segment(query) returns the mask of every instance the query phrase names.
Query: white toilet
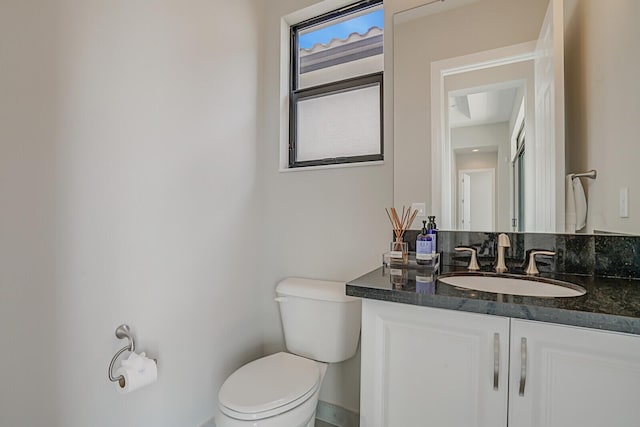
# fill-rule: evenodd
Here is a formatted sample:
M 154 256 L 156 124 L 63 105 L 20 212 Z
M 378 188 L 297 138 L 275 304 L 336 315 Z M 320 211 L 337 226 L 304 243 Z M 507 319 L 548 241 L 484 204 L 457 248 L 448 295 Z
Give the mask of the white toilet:
M 244 365 L 227 378 L 220 390 L 218 398 L 219 410 L 215 418 L 216 427 L 313 427 L 320 388 L 329 363 L 337 363 L 353 357 L 356 351 L 360 333 L 361 315 L 361 300 L 345 295 L 345 283 L 296 278 L 287 278 L 279 283 L 276 289 L 277 296 L 275 300 L 279 303 L 286 345 L 289 353 L 281 352 L 267 356 Z

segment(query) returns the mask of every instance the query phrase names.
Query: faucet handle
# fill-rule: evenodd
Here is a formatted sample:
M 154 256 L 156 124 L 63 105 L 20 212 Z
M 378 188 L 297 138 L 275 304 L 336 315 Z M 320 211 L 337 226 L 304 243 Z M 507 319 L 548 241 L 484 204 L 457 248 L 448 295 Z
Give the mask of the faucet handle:
M 470 252 L 471 254 L 471 258 L 468 267 L 467 267 L 469 271 L 479 271 L 480 269 L 479 265 L 477 261 L 477 252 L 475 248 L 469 247 L 456 247 L 455 250 L 459 252 Z
M 525 273 L 528 275 L 538 275 L 539 271 L 537 267 L 535 259 L 536 255 L 555 256 L 556 252 L 544 250 L 532 250 L 529 255 L 529 261 L 527 266 L 525 269 Z
M 498 246 L 501 247 L 510 247 L 510 240 L 508 235 L 504 233 L 500 233 L 498 237 Z

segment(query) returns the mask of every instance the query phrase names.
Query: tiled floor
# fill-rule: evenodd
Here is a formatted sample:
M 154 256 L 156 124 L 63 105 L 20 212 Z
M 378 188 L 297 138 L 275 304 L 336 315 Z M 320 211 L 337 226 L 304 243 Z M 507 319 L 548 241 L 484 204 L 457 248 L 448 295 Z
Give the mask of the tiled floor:
M 326 422 L 320 420 L 316 420 L 315 425 L 315 427 L 335 427 L 335 426 Z

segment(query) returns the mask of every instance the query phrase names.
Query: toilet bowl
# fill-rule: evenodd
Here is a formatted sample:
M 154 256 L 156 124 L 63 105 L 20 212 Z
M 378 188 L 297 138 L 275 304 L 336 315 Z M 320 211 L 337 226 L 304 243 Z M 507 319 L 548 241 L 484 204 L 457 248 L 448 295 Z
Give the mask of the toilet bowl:
M 356 351 L 360 332 L 361 303 L 359 299 L 346 296 L 344 283 L 297 278 L 287 278 L 279 283 L 276 290 L 288 352 L 282 352 L 266 356 L 242 366 L 226 379 L 220 390 L 218 397 L 218 411 L 214 419 L 217 427 L 313 427 L 320 390 L 329 363 L 335 363 L 352 358 Z
M 259 359 L 240 368 L 226 380 L 220 391 L 218 400 L 219 412 L 215 419 L 217 427 L 251 426 L 262 427 L 290 426 L 294 427 L 313 426 L 320 388 L 327 368 L 327 363 L 318 362 L 285 352 L 281 352 Z

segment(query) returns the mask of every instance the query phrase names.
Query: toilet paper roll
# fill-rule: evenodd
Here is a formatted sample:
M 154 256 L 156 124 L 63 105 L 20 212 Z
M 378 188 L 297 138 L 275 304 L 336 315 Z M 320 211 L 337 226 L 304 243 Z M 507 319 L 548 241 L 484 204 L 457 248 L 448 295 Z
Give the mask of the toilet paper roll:
M 129 357 L 121 362 L 121 367 L 116 370 L 116 377 L 122 375 L 123 379 L 119 380 L 116 385 L 121 394 L 125 394 L 143 387 L 157 381 L 157 366 L 155 361 L 146 357 L 145 353 L 137 354 L 132 352 Z

